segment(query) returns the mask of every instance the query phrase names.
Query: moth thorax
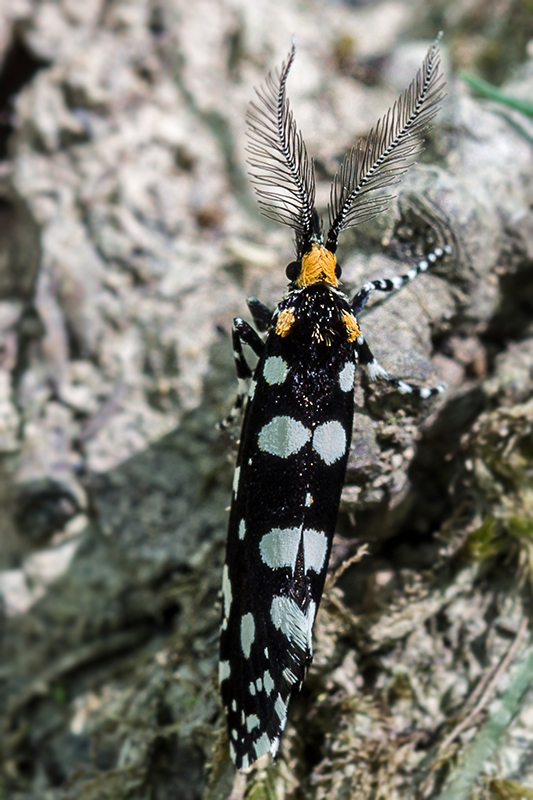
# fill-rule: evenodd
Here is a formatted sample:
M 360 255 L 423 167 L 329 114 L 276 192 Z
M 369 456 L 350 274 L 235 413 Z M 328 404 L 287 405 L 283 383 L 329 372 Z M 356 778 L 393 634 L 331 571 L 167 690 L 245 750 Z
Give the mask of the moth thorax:
M 323 282 L 333 286 L 337 287 L 339 283 L 335 272 L 336 266 L 336 256 L 324 246 L 318 243 L 313 243 L 311 250 L 303 255 L 301 260 L 302 264 L 300 273 L 296 281 L 296 285 L 300 287 L 305 287 L 319 282 Z

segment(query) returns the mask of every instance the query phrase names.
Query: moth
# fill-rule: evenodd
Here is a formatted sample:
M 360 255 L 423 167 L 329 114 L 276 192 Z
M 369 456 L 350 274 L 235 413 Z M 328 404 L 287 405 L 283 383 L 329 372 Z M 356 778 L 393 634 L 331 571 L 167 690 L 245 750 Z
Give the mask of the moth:
M 328 232 L 325 236 L 315 205 L 315 171 L 286 96 L 286 82 L 295 57 L 295 43 L 279 71 L 270 72 L 247 113 L 250 174 L 264 215 L 294 230 L 296 255 L 286 268 L 289 289 L 273 312 L 254 297 L 247 301 L 258 332 L 242 319 L 235 319 L 232 338 L 239 388 L 235 409 L 245 408 L 234 480 L 225 565 L 223 569 L 219 676 L 222 700 L 226 712 L 230 755 L 237 768 L 245 769 L 267 752 L 276 757 L 291 697 L 299 691 L 312 659 L 312 632 L 325 581 L 351 441 L 356 367 L 361 363 L 371 380 L 378 378 L 388 381 L 397 391 L 427 398 L 444 388 L 416 388 L 391 376 L 374 358 L 356 319 L 373 291 L 388 292 L 401 289 L 449 251 L 449 246 L 437 247 L 402 276 L 365 283 L 350 301 L 339 287 L 341 271 L 335 256 L 340 232 L 368 220 L 383 211 L 390 198 L 377 191 L 396 182 L 414 161 L 443 94 L 438 37 L 408 88 L 368 135 L 347 153 L 331 185 Z M 259 359 L 253 373 L 244 356 L 243 345 L 248 345 Z

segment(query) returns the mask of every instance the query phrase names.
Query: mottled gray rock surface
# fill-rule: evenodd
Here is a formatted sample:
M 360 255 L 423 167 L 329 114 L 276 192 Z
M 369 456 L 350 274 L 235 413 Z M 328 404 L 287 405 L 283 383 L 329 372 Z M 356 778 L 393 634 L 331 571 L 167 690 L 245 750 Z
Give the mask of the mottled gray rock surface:
M 362 382 L 356 393 L 356 425 L 331 566 L 338 568 L 366 542 L 370 551 L 329 586 L 316 625 L 314 665 L 292 711 L 277 764 L 236 778 L 228 757 L 216 679 L 219 586 L 235 446 L 214 428 L 230 407 L 235 387 L 229 333 L 232 316 L 245 313 L 249 293 L 273 306 L 285 288 L 284 266 L 292 257 L 290 233 L 260 219 L 246 181 L 244 118 L 247 103 L 267 71 L 281 62 L 296 31 L 299 53 L 288 84 L 292 107 L 317 166 L 319 203 L 324 207 L 337 161 L 406 86 L 440 24 L 455 67 L 479 46 L 464 33 L 462 4 L 409 0 L 351 3 L 148 0 L 6 0 L 0 30 L 2 122 L 10 136 L 0 163 L 0 582 L 4 613 L 0 643 L 0 744 L 3 797 L 19 800 L 217 798 L 259 798 L 436 798 L 458 772 L 496 694 L 506 692 L 511 661 L 527 657 L 532 554 L 533 352 L 533 200 L 531 119 L 469 96 L 445 58 L 449 92 L 420 163 L 408 174 L 388 212 L 341 242 L 344 287 L 351 292 L 369 278 L 392 276 L 437 242 L 451 242 L 454 255 L 396 297 L 370 304 L 360 322 L 377 357 L 393 375 L 423 383 L 447 382 L 446 394 L 427 404 L 408 403 L 386 387 Z M 512 784 L 533 786 L 533 676 L 528 679 L 504 733 L 460 797 L 511 797 Z M 506 88 L 516 97 L 533 97 L 533 63 L 526 60 Z M 455 736 L 454 727 L 475 705 L 478 690 L 482 708 Z

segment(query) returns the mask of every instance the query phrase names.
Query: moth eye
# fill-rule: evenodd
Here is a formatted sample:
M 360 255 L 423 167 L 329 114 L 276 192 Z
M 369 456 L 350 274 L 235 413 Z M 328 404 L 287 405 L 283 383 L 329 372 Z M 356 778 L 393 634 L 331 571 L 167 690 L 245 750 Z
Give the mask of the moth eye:
M 340 278 L 342 274 L 342 270 L 341 266 L 337 263 L 335 269 L 335 275 L 337 278 L 338 279 Z
M 286 268 L 286 276 L 290 281 L 294 281 L 298 277 L 301 267 L 301 261 L 293 261 L 288 264 Z

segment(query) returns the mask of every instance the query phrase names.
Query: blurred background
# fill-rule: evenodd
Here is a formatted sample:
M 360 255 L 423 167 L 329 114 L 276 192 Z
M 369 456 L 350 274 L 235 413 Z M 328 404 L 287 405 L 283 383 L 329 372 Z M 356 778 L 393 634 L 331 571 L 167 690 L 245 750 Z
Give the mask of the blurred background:
M 0 630 L 0 797 L 22 800 L 78 798 L 301 798 L 504 798 L 533 796 L 533 663 L 527 634 L 531 575 L 533 292 L 533 5 L 531 0 L 298 0 L 3 0 L 0 12 L 0 593 L 3 624 Z M 449 386 L 440 406 L 404 408 L 379 387 L 358 387 L 355 435 L 332 564 L 337 568 L 364 543 L 370 552 L 329 589 L 317 624 L 315 665 L 292 713 L 278 764 L 236 778 L 228 758 L 216 680 L 218 596 L 235 443 L 214 428 L 231 406 L 235 385 L 229 333 L 233 316 L 246 314 L 245 297 L 254 293 L 272 307 L 281 297 L 293 251 L 291 232 L 260 217 L 247 177 L 245 108 L 268 71 L 280 65 L 297 35 L 297 55 L 287 93 L 317 170 L 319 207 L 324 211 L 339 160 L 406 88 L 440 30 L 448 94 L 422 157 L 384 217 L 347 236 L 340 251 L 348 293 L 369 277 L 394 275 L 436 242 L 453 244 L 451 259 L 401 297 L 369 312 L 365 330 L 381 362 L 398 377 Z M 487 734 L 497 696 L 509 716 Z

